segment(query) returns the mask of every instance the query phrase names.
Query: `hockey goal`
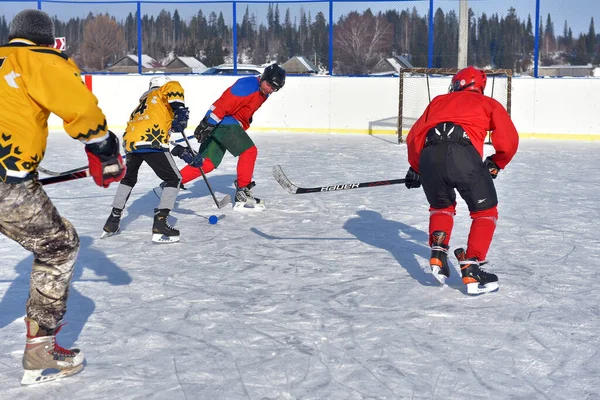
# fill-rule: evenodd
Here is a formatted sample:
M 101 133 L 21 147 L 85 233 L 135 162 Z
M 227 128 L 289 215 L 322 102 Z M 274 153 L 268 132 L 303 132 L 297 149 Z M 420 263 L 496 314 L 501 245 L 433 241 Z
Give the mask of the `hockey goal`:
M 432 99 L 438 95 L 448 93 L 452 76 L 457 73 L 460 69 L 442 68 L 401 68 L 399 76 L 399 105 L 397 127 L 398 142 L 402 143 L 412 126 L 421 115 Z M 504 106 L 510 115 L 511 109 L 512 69 L 486 69 L 487 82 L 484 94 L 497 100 Z

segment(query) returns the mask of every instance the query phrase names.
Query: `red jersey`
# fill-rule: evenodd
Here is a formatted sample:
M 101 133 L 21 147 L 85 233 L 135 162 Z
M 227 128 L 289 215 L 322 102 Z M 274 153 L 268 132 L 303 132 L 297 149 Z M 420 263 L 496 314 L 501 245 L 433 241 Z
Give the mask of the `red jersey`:
M 488 131 L 492 131 L 492 144 L 495 150 L 493 160 L 502 170 L 509 163 L 517 151 L 519 140 L 518 133 L 508 113 L 497 100 L 473 91 L 460 91 L 437 96 L 431 102 L 422 115 L 411 128 L 407 137 L 408 155 L 409 164 L 415 171 L 419 172 L 419 165 L 420 155 L 425 143 L 426 135 L 430 129 L 443 122 L 452 122 L 462 127 L 468 135 L 471 142 L 483 158 L 483 146 Z
M 260 77 L 251 76 L 239 79 L 229 88 L 214 103 L 206 114 L 209 118 L 209 122 L 215 125 L 223 124 L 224 125 L 239 123 L 245 131 L 248 129 L 253 115 L 260 106 L 267 100 L 268 96 L 260 91 Z

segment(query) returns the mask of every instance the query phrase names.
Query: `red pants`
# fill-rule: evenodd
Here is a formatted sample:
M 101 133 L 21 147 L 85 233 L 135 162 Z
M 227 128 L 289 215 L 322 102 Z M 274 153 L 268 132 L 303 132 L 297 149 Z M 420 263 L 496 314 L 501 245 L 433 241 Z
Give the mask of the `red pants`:
M 237 177 L 238 187 L 246 187 L 252 180 L 253 173 L 257 156 L 257 150 L 256 146 L 252 146 L 240 154 L 237 165 Z M 187 165 L 180 172 L 182 176 L 182 184 L 189 182 L 201 176 L 200 168 L 198 168 Z M 205 158 L 202 167 L 205 174 L 207 174 L 215 169 L 214 165 L 209 158 Z

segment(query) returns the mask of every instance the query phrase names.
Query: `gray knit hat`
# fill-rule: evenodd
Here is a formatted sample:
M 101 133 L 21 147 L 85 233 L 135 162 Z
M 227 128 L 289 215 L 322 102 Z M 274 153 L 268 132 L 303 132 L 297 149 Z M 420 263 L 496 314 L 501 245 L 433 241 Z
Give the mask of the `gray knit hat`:
M 28 9 L 20 12 L 14 17 L 10 25 L 8 39 L 21 38 L 29 40 L 37 44 L 54 45 L 54 25 L 48 14 L 42 11 L 33 9 Z

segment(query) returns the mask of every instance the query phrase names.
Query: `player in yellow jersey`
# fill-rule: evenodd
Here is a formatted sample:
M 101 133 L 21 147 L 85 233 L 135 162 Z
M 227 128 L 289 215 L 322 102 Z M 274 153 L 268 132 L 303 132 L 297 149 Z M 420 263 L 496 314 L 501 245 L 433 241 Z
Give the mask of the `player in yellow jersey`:
M 183 132 L 186 127 L 189 116 L 189 110 L 185 107 L 184 90 L 180 84 L 164 76 L 152 77 L 148 90 L 141 97 L 139 103 L 131 114 L 124 137 L 124 144 L 126 155 L 127 172 L 120 184 L 113 200 L 112 211 L 105 224 L 102 237 L 111 236 L 119 232 L 121 215 L 133 188 L 137 182 L 139 169 L 144 161 L 151 167 L 158 177 L 164 181 L 162 185 L 163 189 L 158 206 L 154 211 L 154 219 L 152 241 L 159 243 L 167 243 L 179 241 L 179 231 L 173 228 L 168 224 L 167 219 L 170 211 L 174 206 L 181 182 L 181 176 L 173 158 L 169 151 L 170 132 Z
M 82 82 L 79 69 L 73 61 L 60 51 L 49 47 L 54 44 L 54 26 L 49 16 L 40 10 L 24 10 L 16 15 L 10 25 L 8 44 L 0 46 L 0 232 L 34 254 L 26 312 L 27 339 L 23 359 L 24 374 L 22 381 L 24 385 L 52 380 L 79 372 L 83 367 L 84 355 L 79 349 L 64 349 L 56 343 L 55 336 L 62 326 L 60 322 L 65 314 L 69 289 L 79 248 L 79 237 L 69 221 L 61 217 L 37 179 L 37 168 L 45 154 L 48 135 L 47 121 L 51 112 L 63 119 L 65 131 L 73 138 L 85 144 L 91 174 L 98 185 L 106 187 L 112 182 L 119 181 L 124 173 L 123 161 L 119 153 L 119 141 L 113 133 L 107 130 L 106 118 L 97 104 L 97 99 Z

